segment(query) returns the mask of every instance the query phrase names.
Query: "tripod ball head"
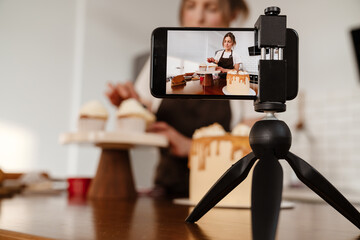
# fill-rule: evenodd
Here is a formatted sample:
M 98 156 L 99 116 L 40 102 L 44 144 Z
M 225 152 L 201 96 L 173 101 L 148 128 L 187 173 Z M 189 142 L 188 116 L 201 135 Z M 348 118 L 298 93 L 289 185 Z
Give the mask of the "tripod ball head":
M 264 156 L 273 155 L 280 159 L 284 159 L 288 152 L 291 146 L 291 133 L 289 128 L 284 121 L 276 120 L 262 120 L 255 123 L 251 130 L 249 138 L 250 145 L 256 157 L 260 158 L 264 158 Z

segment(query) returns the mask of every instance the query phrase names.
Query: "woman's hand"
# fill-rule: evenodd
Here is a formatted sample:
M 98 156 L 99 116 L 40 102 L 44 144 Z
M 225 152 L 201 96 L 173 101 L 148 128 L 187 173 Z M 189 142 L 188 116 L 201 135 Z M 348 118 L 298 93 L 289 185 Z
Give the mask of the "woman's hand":
M 164 135 L 168 140 L 170 144 L 170 149 L 172 154 L 179 157 L 187 157 L 189 154 L 190 149 L 191 145 L 191 139 L 183 135 L 176 130 L 165 122 L 155 122 L 155 123 L 151 125 L 148 129 L 148 131 Z
M 140 100 L 138 95 L 135 90 L 133 85 L 131 82 L 127 82 L 123 84 L 117 83 L 119 84 L 113 85 L 112 83 L 108 83 L 108 89 L 105 94 L 108 98 L 112 104 L 118 107 L 124 99 L 133 98 Z
M 216 67 L 217 72 L 218 71 L 221 71 L 223 73 L 227 72 L 228 69 L 225 69 L 221 67 Z
M 210 63 L 214 62 L 215 64 L 216 60 L 212 57 L 208 58 L 207 57 L 207 61 Z

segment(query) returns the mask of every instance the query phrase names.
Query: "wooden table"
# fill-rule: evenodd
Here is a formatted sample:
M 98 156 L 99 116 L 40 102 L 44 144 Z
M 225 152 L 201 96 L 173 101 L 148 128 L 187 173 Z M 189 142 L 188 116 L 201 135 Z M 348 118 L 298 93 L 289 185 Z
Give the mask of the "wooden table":
M 186 81 L 185 85 L 176 86 L 172 87 L 170 82 L 169 80 L 166 84 L 166 93 L 171 94 L 179 94 L 200 95 L 225 95 L 223 91 L 223 89 L 226 85 L 226 79 L 213 79 L 212 81 L 212 85 L 208 86 L 204 86 L 204 85 L 200 83 L 200 80 L 194 80 Z M 258 90 L 257 85 L 258 84 L 251 84 L 251 86 L 250 86 L 256 96 Z
M 227 85 L 226 84 L 226 80 L 224 79 L 215 79 L 213 85 L 211 86 L 203 86 L 200 82 L 200 80 L 191 80 L 186 82 L 186 85 L 182 85 L 173 87 L 172 88 L 171 83 L 169 80 L 166 84 L 166 92 L 169 94 L 181 94 L 202 95 L 224 95 L 222 88 Z
M 0 200 L 0 239 L 44 239 L 48 238 L 70 240 L 114 239 L 131 240 L 174 240 L 178 239 L 183 240 L 247 240 L 251 238 L 250 210 L 236 209 L 215 208 L 210 211 L 196 224 L 188 224 L 183 221 L 192 209 L 191 207 L 174 204 L 170 201 L 153 199 L 146 197 L 140 197 L 135 200 L 93 200 L 69 199 L 65 193 L 58 195 L 37 195 L 19 196 L 9 199 Z M 277 236 L 277 240 L 301 240 L 305 239 L 314 240 L 353 240 L 360 239 L 360 230 L 353 225 L 329 206 L 324 204 L 307 203 L 297 203 L 294 209 L 281 210 Z
M 148 133 L 132 133 L 110 132 L 96 131 L 98 132 L 87 132 L 65 133 L 60 136 L 60 143 L 65 144 L 92 144 L 102 149 L 100 158 L 96 174 L 91 183 L 88 194 L 89 198 L 96 199 L 133 199 L 137 196 L 130 162 L 129 149 L 137 145 L 165 147 L 169 144 L 167 140 L 163 135 Z

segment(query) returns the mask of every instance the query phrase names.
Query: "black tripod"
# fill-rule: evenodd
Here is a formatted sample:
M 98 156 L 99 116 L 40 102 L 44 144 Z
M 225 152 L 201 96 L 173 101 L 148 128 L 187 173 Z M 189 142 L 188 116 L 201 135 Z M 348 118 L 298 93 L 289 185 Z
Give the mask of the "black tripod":
M 283 178 L 282 169 L 278 159 L 285 159 L 290 165 L 300 180 L 332 206 L 339 212 L 360 229 L 360 214 L 336 188 L 328 181 L 315 169 L 303 160 L 289 151 L 291 144 L 291 133 L 285 122 L 276 119 L 273 112 L 268 112 L 266 117 L 262 120 L 255 123 L 250 133 L 250 144 L 253 151 L 233 165 L 213 186 L 198 204 L 186 220 L 188 222 L 196 222 L 246 178 L 250 170 L 258 158 L 259 160 L 255 167 L 253 174 L 252 191 L 252 225 L 253 239 L 258 240 L 274 239 L 275 237 L 282 195 L 282 180 Z
M 285 101 L 295 98 L 297 94 L 298 68 L 298 36 L 293 30 L 286 30 L 286 16 L 278 16 L 280 9 L 276 7 L 270 7 L 265 10 L 265 15 L 260 16 L 256 24 L 255 42 L 261 49 L 261 59 L 259 63 L 259 93 L 254 105 L 256 111 L 265 112 L 267 117 L 255 123 L 251 130 L 249 138 L 251 147 L 253 151 L 233 165 L 223 175 L 212 187 L 200 201 L 185 221 L 190 222 L 196 222 L 246 178 L 254 163 L 259 159 L 253 171 L 251 206 L 252 216 L 252 232 L 254 240 L 271 240 L 275 239 L 282 194 L 283 174 L 279 159 L 285 159 L 301 181 L 360 229 L 360 214 L 340 192 L 315 169 L 303 160 L 289 151 L 291 144 L 291 132 L 285 122 L 276 119 L 274 113 L 286 111 Z M 277 60 L 273 59 L 272 52 L 274 51 L 273 47 L 279 47 L 279 55 Z M 266 59 L 266 47 L 270 47 L 270 59 Z M 285 42 L 287 47 L 283 57 L 281 48 L 285 48 Z

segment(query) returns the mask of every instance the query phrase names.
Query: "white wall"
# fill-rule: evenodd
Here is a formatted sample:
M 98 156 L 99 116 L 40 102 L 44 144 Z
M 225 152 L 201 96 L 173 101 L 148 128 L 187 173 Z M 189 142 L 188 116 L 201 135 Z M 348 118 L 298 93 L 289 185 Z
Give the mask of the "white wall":
M 45 1 L 40 0 L 26 1 L 13 0 L 9 1 L 2 0 L 0 4 L 0 113 L 0 167 L 7 171 L 40 170 L 49 170 L 56 175 L 66 173 L 66 150 L 57 144 L 58 133 L 69 128 L 70 91 L 72 86 L 72 64 L 74 29 L 74 5 L 72 0 L 57 1 L 53 0 Z

